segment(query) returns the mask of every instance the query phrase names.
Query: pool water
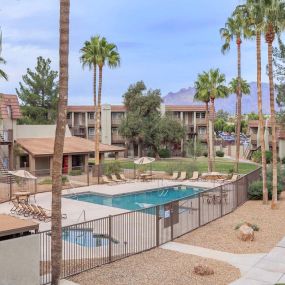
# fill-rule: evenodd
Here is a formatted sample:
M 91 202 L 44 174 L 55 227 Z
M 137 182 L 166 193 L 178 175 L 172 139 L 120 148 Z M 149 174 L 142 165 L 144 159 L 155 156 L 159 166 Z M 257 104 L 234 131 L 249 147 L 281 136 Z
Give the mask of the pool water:
M 64 197 L 67 198 L 81 201 L 103 205 L 113 207 L 125 209 L 130 210 L 137 210 L 152 207 L 158 205 L 165 204 L 175 200 L 196 195 L 201 189 L 188 186 L 176 186 L 172 187 L 168 187 L 150 190 L 141 192 L 119 195 L 112 196 L 106 195 L 101 195 L 89 192 L 76 195 L 68 195 Z
M 73 229 L 67 228 L 69 229 L 63 229 L 62 235 L 62 239 L 69 242 L 77 244 L 81 246 L 88 247 L 98 247 L 105 246 L 109 244 L 109 239 L 106 235 L 102 234 L 94 234 L 92 230 L 90 229 Z M 115 243 L 119 242 L 111 238 L 111 242 Z

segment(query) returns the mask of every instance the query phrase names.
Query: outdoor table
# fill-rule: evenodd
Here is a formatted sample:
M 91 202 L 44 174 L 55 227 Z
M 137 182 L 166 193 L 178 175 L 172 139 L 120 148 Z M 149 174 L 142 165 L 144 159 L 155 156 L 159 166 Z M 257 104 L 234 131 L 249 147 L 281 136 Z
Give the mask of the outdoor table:
M 144 174 L 140 174 L 140 178 L 144 181 L 148 181 L 147 180 L 152 178 L 152 175 L 150 174 L 142 173 Z
M 31 193 L 27 191 L 23 192 L 25 191 L 21 192 L 16 192 L 14 193 L 16 198 L 18 202 L 21 200 L 25 200 L 27 203 L 31 194 Z

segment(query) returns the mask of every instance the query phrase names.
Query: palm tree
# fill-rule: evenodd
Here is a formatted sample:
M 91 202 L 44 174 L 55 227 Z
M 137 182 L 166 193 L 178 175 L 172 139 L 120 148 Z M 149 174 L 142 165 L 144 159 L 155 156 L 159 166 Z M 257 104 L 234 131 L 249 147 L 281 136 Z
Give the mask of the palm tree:
M 97 37 L 92 37 L 90 41 L 85 43 L 84 47 L 81 50 L 82 54 L 81 59 L 83 66 L 87 66 L 94 69 L 94 75 L 93 73 L 94 80 L 93 84 L 94 88 L 94 101 L 96 117 L 95 122 L 95 132 L 96 130 L 95 139 L 95 165 L 99 167 L 100 159 L 99 149 L 100 139 L 100 135 L 101 115 L 100 117 L 101 109 L 102 87 L 103 72 L 103 68 L 106 64 L 111 68 L 117 68 L 120 64 L 120 57 L 116 45 L 112 43 L 108 43 L 105 37 L 95 36 Z M 98 97 L 96 102 L 96 73 L 97 65 L 99 72 Z
M 97 68 L 98 64 L 99 48 L 100 36 L 94 36 L 96 37 L 91 37 L 90 41 L 85 42 L 83 47 L 80 51 L 82 54 L 80 58 L 80 60 L 82 63 L 83 68 L 87 66 L 90 70 L 93 69 L 93 96 L 94 108 L 95 118 L 97 118 L 97 87 L 96 85 L 97 81 Z M 95 157 L 99 156 L 100 155 L 96 153 L 97 148 L 96 144 L 97 140 L 95 138 L 94 143 Z M 97 121 L 95 121 L 94 126 L 94 130 L 95 130 L 97 126 L 96 125 Z
M 63 152 L 66 122 L 68 91 L 68 65 L 69 43 L 69 24 L 70 2 L 69 0 L 60 0 L 60 23 L 59 62 L 59 94 L 58 109 L 56 129 L 54 146 L 54 150 L 52 170 L 52 208 L 51 231 L 51 258 L 52 278 L 51 285 L 58 285 L 60 277 L 61 271 L 62 250 L 61 213 L 62 170 Z
M 1 57 L 2 49 L 2 32 L 0 32 L 0 64 L 6 64 L 6 63 L 5 59 Z M 1 68 L 0 70 L 0 78 L 2 78 L 6 80 L 7 82 L 8 80 L 8 76 Z
M 209 109 L 210 95 L 208 87 L 208 83 L 207 78 L 204 74 L 198 74 L 198 77 L 195 83 L 195 88 L 196 92 L 194 96 L 194 99 L 198 101 L 204 102 L 206 106 L 206 117 L 205 115 L 206 121 L 206 140 L 207 144 L 208 162 L 208 171 L 211 172 L 213 171 L 213 167 L 212 162 L 210 159 L 210 154 L 209 135 Z
M 247 81 L 241 78 L 239 82 L 239 79 L 237 78 L 233 78 L 229 84 L 229 92 L 232 93 L 237 93 L 240 86 L 241 94 L 245 95 L 249 95 L 251 91 L 250 88 L 250 86 Z M 240 82 L 240 85 L 239 84 Z
M 266 151 L 265 145 L 264 134 L 264 119 L 262 107 L 262 92 L 261 81 L 262 83 L 261 74 L 261 33 L 263 29 L 264 22 L 264 18 L 262 6 L 260 0 L 248 0 L 244 7 L 244 11 L 247 17 L 248 21 L 248 25 L 252 27 L 254 32 L 253 32 L 252 36 L 255 36 L 256 40 L 256 48 L 257 70 L 257 85 L 258 105 L 259 127 L 259 138 L 261 150 L 262 162 L 262 170 L 263 192 L 263 204 L 268 204 L 267 174 Z
M 261 0 L 261 3 L 264 15 L 265 38 L 268 48 L 268 71 L 270 90 L 270 112 L 271 118 L 272 140 L 272 170 L 273 174 L 272 187 L 272 199 L 271 208 L 274 209 L 277 207 L 277 153 L 276 128 L 275 101 L 274 89 L 273 74 L 273 68 L 272 45 L 276 34 L 280 34 L 280 32 L 284 30 L 285 26 L 285 2 L 281 0 Z
M 211 104 L 210 106 L 208 124 L 208 128 L 209 136 L 208 134 L 209 154 L 209 166 L 212 172 L 215 167 L 214 163 L 215 155 L 214 132 L 215 109 L 214 105 L 215 99 L 220 98 L 224 98 L 228 96 L 229 92 L 228 88 L 224 85 L 226 80 L 225 79 L 225 75 L 220 73 L 219 69 L 210 69 L 209 72 L 205 72 L 199 77 L 202 79 L 202 83 L 201 87 L 204 91 L 202 93 L 205 97 L 209 96 Z
M 222 47 L 222 54 L 230 50 L 230 44 L 235 38 L 237 47 L 237 66 L 238 74 L 237 78 L 239 83 L 236 91 L 237 98 L 236 111 L 237 115 L 236 128 L 236 161 L 235 168 L 236 172 L 238 172 L 240 152 L 240 142 L 241 120 L 241 96 L 242 98 L 241 89 L 241 81 L 240 83 L 241 77 L 241 48 L 242 38 L 247 38 L 251 35 L 250 31 L 246 25 L 246 20 L 243 12 L 238 5 L 231 17 L 226 21 L 225 27 L 220 29 L 220 35 L 225 41 Z

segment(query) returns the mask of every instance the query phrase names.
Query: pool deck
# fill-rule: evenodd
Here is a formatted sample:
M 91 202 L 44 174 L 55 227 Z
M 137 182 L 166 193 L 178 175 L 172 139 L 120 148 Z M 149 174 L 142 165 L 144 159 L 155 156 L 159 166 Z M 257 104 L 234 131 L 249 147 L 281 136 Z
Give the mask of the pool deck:
M 123 183 L 115 185 L 95 185 L 84 187 L 70 189 L 62 191 L 63 196 L 67 194 L 74 194 L 86 192 L 91 192 L 101 194 L 114 195 L 125 194 L 170 186 L 183 185 L 206 188 L 212 188 L 219 185 L 218 183 L 206 182 L 181 181 L 161 180 L 153 180 L 155 181 L 145 182 Z M 96 204 L 69 199 L 63 197 L 62 202 L 62 213 L 67 214 L 67 219 L 62 219 L 62 225 L 65 226 L 77 223 L 101 218 L 126 212 L 128 212 L 128 210 Z M 51 192 L 47 192 L 45 193 L 40 193 L 30 197 L 30 203 L 34 203 L 40 205 L 44 208 L 51 209 Z M 0 204 L 0 214 L 10 214 L 10 210 L 12 207 L 12 203 L 8 202 Z M 39 223 L 39 231 L 51 230 L 51 222 L 41 222 L 35 219 L 32 220 Z M 31 217 L 26 218 L 21 215 L 14 215 L 24 219 L 31 219 Z M 83 211 L 85 211 L 85 221 L 84 219 L 84 215 Z

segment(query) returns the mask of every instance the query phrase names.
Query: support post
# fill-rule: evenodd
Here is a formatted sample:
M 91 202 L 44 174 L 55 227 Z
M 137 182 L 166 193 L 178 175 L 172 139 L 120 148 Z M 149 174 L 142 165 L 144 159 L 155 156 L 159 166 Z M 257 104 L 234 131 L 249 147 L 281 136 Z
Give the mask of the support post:
M 172 242 L 174 238 L 173 227 L 173 203 L 169 204 L 171 205 L 170 208 L 170 217 L 171 231 L 171 240 Z
M 156 206 L 156 247 L 159 247 L 160 243 L 160 238 L 159 233 L 160 235 L 159 220 L 159 206 Z
M 198 224 L 199 228 L 201 225 L 201 205 L 200 207 L 201 203 L 201 195 L 199 191 L 198 196 Z
M 109 215 L 109 236 L 108 234 L 109 240 L 109 262 L 113 261 L 112 260 L 112 243 L 111 245 L 112 241 L 112 217 L 113 216 Z
M 220 205 L 221 214 L 220 212 L 222 218 L 223 214 L 223 186 L 220 186 L 220 193 L 221 205 L 220 203 L 221 207 Z

